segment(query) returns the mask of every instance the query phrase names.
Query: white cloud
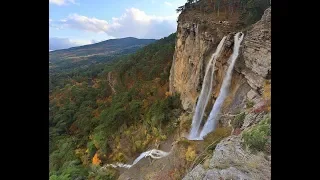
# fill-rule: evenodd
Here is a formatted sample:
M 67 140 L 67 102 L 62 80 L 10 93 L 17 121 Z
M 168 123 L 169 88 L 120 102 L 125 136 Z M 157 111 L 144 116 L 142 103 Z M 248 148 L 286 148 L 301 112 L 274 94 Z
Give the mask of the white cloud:
M 49 3 L 58 5 L 59 6 L 69 4 L 69 3 L 76 4 L 75 0 L 49 0 Z
M 163 3 L 168 6 L 172 6 L 172 3 L 166 2 Z
M 52 21 L 50 25 L 51 27 L 62 28 L 69 28 L 81 30 L 91 32 L 100 33 L 104 32 L 111 36 L 119 38 L 120 37 L 130 37 L 145 38 L 161 38 L 170 34 L 176 31 L 176 21 L 178 14 L 175 14 L 171 16 L 161 16 L 147 15 L 145 12 L 135 8 L 126 9 L 126 12 L 121 16 L 116 18 L 112 18 L 110 23 L 105 20 L 98 19 L 93 17 L 88 17 L 76 14 L 71 14 L 65 19 L 58 21 Z
M 92 42 L 87 40 L 75 40 L 67 38 L 63 38 L 54 37 L 50 38 L 49 39 L 49 51 L 61 49 L 64 49 L 72 47 L 84 45 L 89 44 L 93 43 Z
M 63 19 L 59 21 L 56 23 L 54 24 L 59 28 L 69 28 L 82 30 L 99 33 L 100 32 L 104 32 L 108 29 L 109 25 L 107 21 L 94 18 L 90 18 L 76 14 L 71 14 L 65 19 Z

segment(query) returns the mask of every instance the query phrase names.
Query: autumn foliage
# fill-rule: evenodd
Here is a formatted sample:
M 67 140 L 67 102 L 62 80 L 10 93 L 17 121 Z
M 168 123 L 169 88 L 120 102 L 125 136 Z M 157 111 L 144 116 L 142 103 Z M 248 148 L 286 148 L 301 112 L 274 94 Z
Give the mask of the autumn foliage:
M 98 155 L 96 152 L 94 156 L 92 159 L 92 164 L 94 165 L 98 165 L 102 162 L 101 161 L 98 157 Z

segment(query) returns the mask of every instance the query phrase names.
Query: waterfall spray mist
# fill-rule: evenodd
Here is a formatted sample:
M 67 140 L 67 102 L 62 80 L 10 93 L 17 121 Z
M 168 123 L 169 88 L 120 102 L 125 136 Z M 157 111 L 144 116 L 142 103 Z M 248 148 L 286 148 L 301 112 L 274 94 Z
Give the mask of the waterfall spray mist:
M 216 60 L 219 56 L 224 43 L 226 38 L 226 36 L 224 36 L 217 47 L 217 48 L 214 54 L 212 54 L 211 58 L 206 68 L 205 74 L 201 91 L 198 100 L 193 117 L 189 139 L 192 140 L 196 139 L 196 138 L 199 134 L 199 128 L 203 117 L 204 111 L 208 103 L 212 89 L 212 84 L 213 80 L 214 70 Z
M 217 121 L 220 111 L 222 105 L 224 101 L 227 96 L 228 92 L 231 82 L 232 74 L 235 63 L 238 56 L 239 52 L 240 45 L 243 39 L 244 35 L 242 32 L 238 32 L 234 37 L 234 44 L 233 53 L 230 59 L 232 61 L 231 62 L 228 68 L 221 87 L 219 95 L 216 101 L 213 106 L 212 110 L 210 113 L 209 117 L 204 126 L 200 134 L 200 135 L 199 139 L 203 139 L 207 134 L 215 130 Z

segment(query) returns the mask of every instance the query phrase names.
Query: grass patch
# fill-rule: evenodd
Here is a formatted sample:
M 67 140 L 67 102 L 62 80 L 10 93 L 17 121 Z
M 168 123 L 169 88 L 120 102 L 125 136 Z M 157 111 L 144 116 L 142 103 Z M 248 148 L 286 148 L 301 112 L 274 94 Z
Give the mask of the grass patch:
M 244 145 L 248 147 L 253 151 L 255 152 L 258 151 L 263 151 L 268 152 L 268 147 L 270 147 L 270 143 L 271 143 L 270 139 L 271 135 L 271 119 L 272 118 L 268 117 L 266 118 L 250 129 L 246 131 L 244 131 L 242 136 L 244 141 Z
M 207 147 L 207 150 L 211 150 L 212 151 L 214 150 L 216 145 L 224 138 L 230 135 L 232 130 L 230 127 L 219 127 L 212 133 L 211 133 L 205 137 L 204 142 L 204 146 Z
M 179 140 L 177 144 L 182 146 L 185 147 L 189 146 L 191 144 L 190 141 L 184 138 L 183 138 Z

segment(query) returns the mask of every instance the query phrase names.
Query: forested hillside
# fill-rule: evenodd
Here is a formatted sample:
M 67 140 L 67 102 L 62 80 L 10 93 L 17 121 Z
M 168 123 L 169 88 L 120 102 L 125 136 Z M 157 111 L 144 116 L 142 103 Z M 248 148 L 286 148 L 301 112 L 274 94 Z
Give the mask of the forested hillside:
M 172 96 L 169 92 L 169 76 L 174 50 L 176 34 L 173 34 L 144 47 L 133 54 L 119 57 L 112 62 L 103 64 L 92 65 L 85 68 L 50 75 L 50 102 L 49 106 L 50 114 L 49 122 L 50 130 L 50 179 L 72 179 L 76 177 L 82 177 L 82 179 L 112 179 L 118 176 L 118 171 L 110 169 L 105 171 L 99 171 L 100 165 L 110 162 L 125 162 L 133 156 L 145 150 L 148 146 L 166 139 L 175 128 L 175 120 L 181 112 L 179 96 Z

